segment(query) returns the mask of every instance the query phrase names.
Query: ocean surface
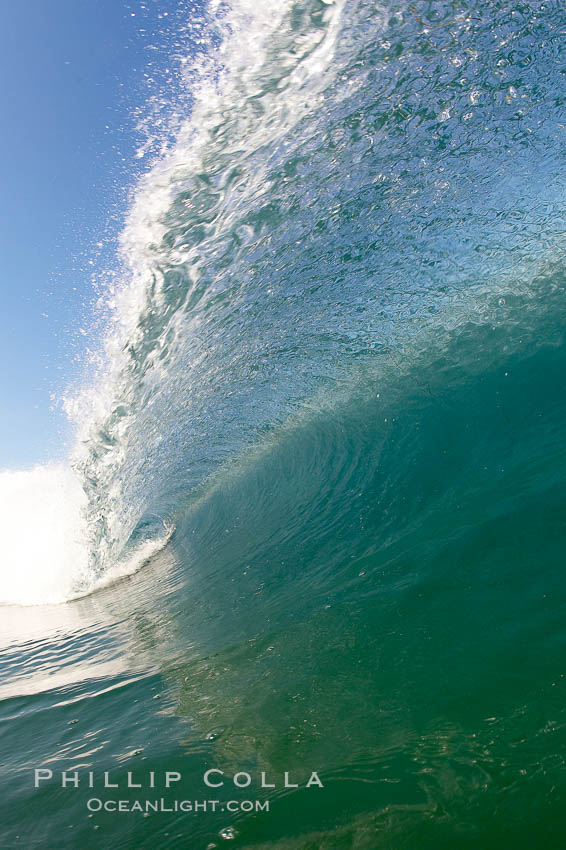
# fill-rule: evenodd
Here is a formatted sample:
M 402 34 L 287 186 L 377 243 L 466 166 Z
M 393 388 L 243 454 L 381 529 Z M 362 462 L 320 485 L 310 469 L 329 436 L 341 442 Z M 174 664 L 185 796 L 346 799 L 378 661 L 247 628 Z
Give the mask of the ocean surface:
M 115 274 L 101 299 L 97 353 L 65 400 L 77 436 L 67 461 L 0 475 L 0 847 L 54 850 L 234 847 L 281 850 L 560 850 L 566 846 L 566 169 L 566 8 L 561 2 L 375 2 L 367 0 L 237 0 L 211 4 L 202 12 L 208 42 L 184 61 L 185 109 L 134 189 Z M 108 811 L 106 801 L 160 800 L 221 801 L 215 811 Z M 224 784 L 207 788 L 202 774 L 212 769 Z M 269 810 L 246 810 L 245 801 L 269 802 Z M 233 785 L 237 773 L 251 776 L 247 788 Z M 165 789 L 165 771 L 183 775 Z M 78 777 L 62 788 L 62 770 Z M 313 770 L 323 785 L 305 786 Z

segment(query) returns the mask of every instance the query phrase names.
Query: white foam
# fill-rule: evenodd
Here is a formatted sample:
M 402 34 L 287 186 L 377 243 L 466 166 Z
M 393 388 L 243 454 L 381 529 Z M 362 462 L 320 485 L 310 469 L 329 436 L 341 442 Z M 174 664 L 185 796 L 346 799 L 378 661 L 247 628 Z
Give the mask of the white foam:
M 119 560 L 95 578 L 91 578 L 90 582 L 81 590 L 77 589 L 72 598 L 78 598 L 85 596 L 109 586 L 124 578 L 132 575 L 136 572 L 166 546 L 174 530 L 173 525 L 164 525 L 164 532 L 162 536 L 144 541 L 134 548 L 130 554 Z
M 22 471 L 0 471 L 0 538 L 2 545 L 0 568 L 0 604 L 38 604 L 62 601 L 74 595 L 77 587 L 88 576 L 88 555 L 87 538 L 83 515 L 86 499 L 78 480 L 67 466 L 53 464 Z
M 0 471 L 0 539 L 2 543 L 2 557 L 0 563 L 0 605 L 41 605 L 59 603 L 87 595 L 135 572 L 165 546 L 171 535 L 173 528 L 165 525 L 161 537 L 143 541 L 126 556 L 100 574 L 91 568 L 89 535 L 84 513 L 86 498 L 77 478 L 68 466 L 52 464 L 23 471 Z

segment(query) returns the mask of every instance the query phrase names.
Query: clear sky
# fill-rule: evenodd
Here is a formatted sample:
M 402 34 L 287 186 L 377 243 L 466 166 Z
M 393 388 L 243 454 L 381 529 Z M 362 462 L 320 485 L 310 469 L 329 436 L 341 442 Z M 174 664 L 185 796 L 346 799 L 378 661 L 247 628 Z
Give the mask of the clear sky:
M 79 368 L 72 360 L 81 347 L 78 328 L 89 319 L 92 273 L 102 261 L 96 259 L 99 241 L 108 255 L 113 252 L 126 205 L 126 192 L 140 166 L 134 155 L 139 139 L 134 114 L 151 95 L 147 78 L 148 61 L 159 62 L 159 51 L 148 49 L 166 41 L 166 27 L 180 12 L 178 4 L 167 0 L 127 3 L 119 0 L 30 0 L 25 3 L 2 3 L 0 9 L 0 113 L 2 120 L 0 147 L 0 468 L 18 468 L 62 455 L 66 427 L 64 415 L 50 412 L 50 393 L 60 394 Z

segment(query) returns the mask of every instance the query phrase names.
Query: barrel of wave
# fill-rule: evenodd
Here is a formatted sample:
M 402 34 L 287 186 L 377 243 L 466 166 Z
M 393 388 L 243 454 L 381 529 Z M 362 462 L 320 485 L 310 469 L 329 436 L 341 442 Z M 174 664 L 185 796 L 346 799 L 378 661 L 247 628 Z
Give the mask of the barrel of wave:
M 50 464 L 21 471 L 0 471 L 0 539 L 2 549 L 0 563 L 0 604 L 32 605 L 64 602 L 76 595 L 76 589 L 88 581 L 89 559 L 86 529 L 83 514 L 87 498 L 71 468 L 61 464 Z

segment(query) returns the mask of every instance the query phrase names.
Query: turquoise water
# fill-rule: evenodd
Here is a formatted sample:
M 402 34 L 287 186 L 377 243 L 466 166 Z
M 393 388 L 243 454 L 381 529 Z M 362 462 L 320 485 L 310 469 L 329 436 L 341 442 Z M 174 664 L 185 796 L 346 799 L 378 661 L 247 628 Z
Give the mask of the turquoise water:
M 566 12 L 559 4 L 329 3 L 313 2 L 209 8 L 212 47 L 199 73 L 186 78 L 192 106 L 169 148 L 139 182 L 123 237 L 119 287 L 107 296 L 100 358 L 67 402 L 78 433 L 68 464 L 0 475 L 0 497 L 10 522 L 0 584 L 1 847 L 10 848 L 210 848 L 215 847 L 371 850 L 558 848 L 565 847 L 566 626 L 564 622 L 566 303 L 564 189 Z M 217 811 L 98 811 L 92 801 L 163 799 L 171 809 L 174 800 L 219 800 Z M 208 789 L 202 777 L 209 769 L 224 771 L 225 786 Z M 61 787 L 61 771 L 78 771 L 79 787 Z M 229 778 L 240 772 L 251 776 L 250 787 L 238 789 Z M 244 811 L 246 801 L 269 802 L 269 811 Z M 164 789 L 165 770 L 183 775 Z M 305 787 L 313 770 L 324 786 Z M 142 789 L 127 789 L 128 771 Z

